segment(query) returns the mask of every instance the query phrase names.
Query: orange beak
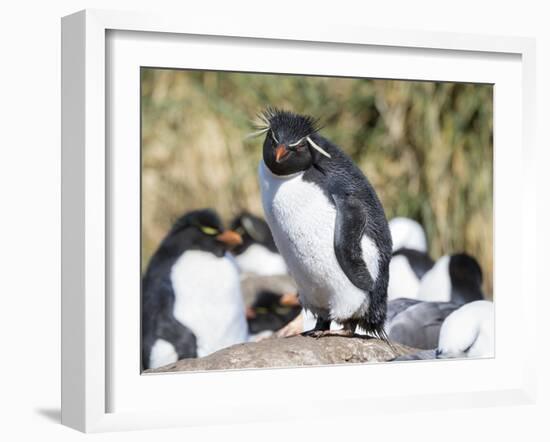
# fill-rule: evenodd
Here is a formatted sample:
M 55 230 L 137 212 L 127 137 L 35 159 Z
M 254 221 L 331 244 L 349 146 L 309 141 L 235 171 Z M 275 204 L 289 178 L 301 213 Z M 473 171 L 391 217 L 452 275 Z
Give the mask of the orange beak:
M 281 306 L 292 307 L 300 306 L 298 295 L 294 293 L 286 293 L 281 296 L 280 302 L 279 302 Z
M 225 230 L 225 231 L 216 236 L 216 239 L 230 247 L 236 246 L 242 244 L 242 239 L 240 235 L 236 232 L 231 230 Z
M 288 152 L 288 151 L 284 145 L 282 144 L 281 144 L 277 146 L 275 153 L 275 159 L 277 163 L 279 163 L 287 156 Z

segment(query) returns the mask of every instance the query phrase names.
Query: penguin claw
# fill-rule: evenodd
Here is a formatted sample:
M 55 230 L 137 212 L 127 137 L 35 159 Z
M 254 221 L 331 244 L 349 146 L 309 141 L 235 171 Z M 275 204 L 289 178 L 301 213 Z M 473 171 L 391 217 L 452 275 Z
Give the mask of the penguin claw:
M 355 333 L 353 331 L 344 329 L 340 330 L 316 330 L 314 329 L 309 331 L 302 333 L 302 336 L 313 337 L 317 339 L 328 336 L 351 337 L 355 336 Z
M 301 333 L 302 336 L 309 337 L 313 337 L 317 339 L 324 335 L 325 332 L 327 332 L 322 330 L 318 330 L 312 329 L 314 330 L 311 330 Z

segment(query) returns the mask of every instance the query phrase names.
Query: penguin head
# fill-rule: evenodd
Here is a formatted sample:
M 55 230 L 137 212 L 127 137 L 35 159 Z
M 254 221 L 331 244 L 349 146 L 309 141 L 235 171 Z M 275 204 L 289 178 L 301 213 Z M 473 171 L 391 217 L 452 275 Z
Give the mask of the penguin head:
M 423 252 L 427 252 L 427 242 L 425 230 L 420 223 L 410 218 L 402 217 L 395 217 L 388 222 L 392 238 L 393 252 L 403 248 L 417 250 Z
M 266 165 L 275 175 L 285 176 L 306 170 L 313 165 L 320 156 L 331 157 L 318 143 L 317 133 L 320 128 L 317 120 L 312 117 L 275 109 L 268 109 L 260 116 L 265 125 L 259 132 L 265 132 L 265 138 L 263 148 L 263 158 Z
M 479 264 L 475 258 L 465 253 L 459 253 L 457 254 L 451 255 L 449 263 L 449 270 L 451 281 L 454 285 L 469 285 L 473 287 L 481 287 L 483 278 L 482 274 L 482 270 Z
M 238 233 L 231 230 L 224 230 L 223 226 L 220 219 L 214 210 L 210 209 L 203 209 L 190 212 L 179 218 L 174 224 L 165 241 L 164 245 L 179 253 L 183 250 L 198 250 L 207 251 L 212 253 L 219 257 L 223 256 L 227 250 L 242 243 L 242 238 Z
M 451 301 L 457 303 L 462 304 L 484 298 L 482 287 L 482 271 L 480 266 L 475 258 L 465 253 L 457 253 L 459 254 L 446 255 L 438 259 L 431 269 L 424 274 L 420 282 L 417 294 L 417 298 L 425 301 L 438 301 L 447 302 Z
M 249 246 L 255 243 L 263 245 L 272 251 L 276 251 L 276 247 L 270 230 L 268 224 L 262 219 L 244 211 L 233 219 L 231 223 L 230 228 L 239 234 L 242 239 L 242 243 L 233 249 L 233 253 L 236 255 L 243 253 Z

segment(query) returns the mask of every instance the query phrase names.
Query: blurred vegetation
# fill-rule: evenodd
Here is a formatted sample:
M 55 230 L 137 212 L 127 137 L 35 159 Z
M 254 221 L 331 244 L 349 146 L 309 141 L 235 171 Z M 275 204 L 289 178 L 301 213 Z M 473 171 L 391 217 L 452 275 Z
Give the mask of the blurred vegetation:
M 431 255 L 436 258 L 446 253 L 465 251 L 478 259 L 484 271 L 484 290 L 492 298 L 493 242 L 493 143 L 493 93 L 491 85 L 430 82 L 316 77 L 155 69 L 143 68 L 142 75 L 142 254 L 144 266 L 174 220 L 185 211 L 206 206 L 216 208 L 226 222 L 243 208 L 262 215 L 257 176 L 263 138 L 247 139 L 255 115 L 269 105 L 319 117 L 324 125 L 321 133 L 345 150 L 363 170 L 378 192 L 388 217 L 405 216 L 418 220 L 426 229 Z

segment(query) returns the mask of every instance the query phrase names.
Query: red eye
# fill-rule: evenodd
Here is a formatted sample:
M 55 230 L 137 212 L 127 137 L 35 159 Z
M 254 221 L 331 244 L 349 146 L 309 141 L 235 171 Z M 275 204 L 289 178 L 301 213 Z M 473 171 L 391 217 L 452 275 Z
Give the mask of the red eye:
M 297 148 L 299 150 L 303 150 L 306 146 L 306 144 L 304 143 L 302 143 L 298 145 Z

